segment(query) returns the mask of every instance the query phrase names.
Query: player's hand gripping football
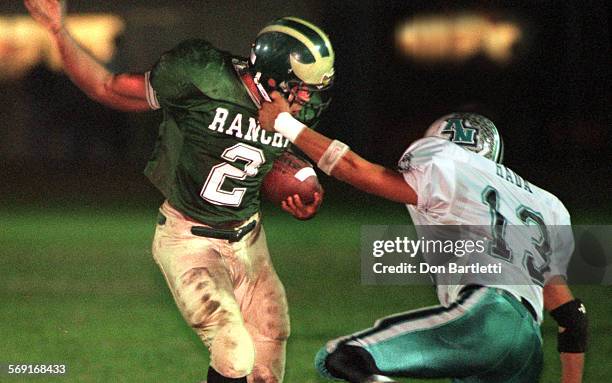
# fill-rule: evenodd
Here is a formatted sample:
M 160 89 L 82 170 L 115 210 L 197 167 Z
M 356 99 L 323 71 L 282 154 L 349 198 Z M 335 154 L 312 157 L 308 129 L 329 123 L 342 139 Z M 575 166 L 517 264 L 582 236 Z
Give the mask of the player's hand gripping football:
M 291 196 L 287 197 L 287 199 L 281 202 L 282 209 L 291 214 L 296 218 L 300 220 L 307 220 L 311 218 L 315 215 L 319 208 L 322 202 L 322 196 L 320 192 L 315 192 L 313 196 L 314 198 L 313 202 L 309 204 L 304 204 L 298 194 Z
M 263 102 L 259 111 L 259 121 L 262 128 L 267 131 L 273 132 L 275 131 L 274 127 L 275 121 L 278 115 L 283 112 L 288 112 L 295 116 L 300 111 L 302 106 L 296 102 L 290 104 L 279 92 L 275 91 L 270 94 L 271 102 Z
M 64 18 L 66 5 L 66 1 L 56 0 L 24 0 L 24 4 L 29 11 L 34 20 L 53 33 L 58 33 L 64 26 Z

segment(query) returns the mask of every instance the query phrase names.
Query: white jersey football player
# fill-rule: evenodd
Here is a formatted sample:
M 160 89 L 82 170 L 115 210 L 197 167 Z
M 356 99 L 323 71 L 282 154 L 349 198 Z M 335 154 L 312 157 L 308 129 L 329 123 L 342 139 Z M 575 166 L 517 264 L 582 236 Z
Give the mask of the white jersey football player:
M 423 138 L 413 143 L 405 152 L 398 163 L 398 169 L 405 181 L 417 194 L 417 204 L 406 204 L 411 217 L 418 230 L 427 230 L 430 225 L 464 225 L 472 230 L 487 229 L 482 235 L 488 237 L 491 247 L 488 252 L 465 262 L 477 262 L 481 264 L 494 264 L 503 259 L 503 273 L 465 273 L 458 282 L 448 273 L 439 275 L 436 280 L 438 296 L 441 303 L 447 305 L 456 300 L 460 292 L 466 285 L 475 284 L 504 289 L 520 299 L 525 299 L 536 313 L 538 321 L 542 320 L 544 275 L 564 275 L 574 248 L 573 238 L 567 229 L 571 226 L 570 215 L 559 199 L 550 193 L 532 184 L 502 164 L 503 154 L 503 142 L 494 124 L 483 116 L 469 113 L 455 113 L 443 117 L 432 124 Z M 419 232 L 419 236 L 432 236 Z M 477 237 L 480 233 L 471 233 Z
M 397 172 L 369 162 L 353 152 L 344 144 L 315 132 L 291 117 L 286 101 L 274 94 L 273 101 L 262 106 L 259 117 L 262 128 L 281 133 L 315 161 L 323 171 L 364 191 L 407 205 L 414 224 L 421 229 L 457 225 L 475 227 L 490 245 L 477 262 L 502 262 L 504 272 L 499 274 L 465 273 L 458 279 L 446 274 L 434 276 L 441 305 L 394 315 L 377 321 L 372 328 L 330 341 L 316 356 L 316 365 L 321 375 L 356 383 L 373 382 L 392 382 L 391 377 L 436 378 L 452 378 L 456 382 L 537 382 L 542 368 L 542 340 L 539 327 L 544 307 L 559 324 L 558 349 L 561 354 L 564 382 L 581 382 L 587 331 L 586 311 L 581 301 L 573 297 L 565 281 L 565 271 L 574 247 L 568 211 L 556 197 L 532 184 L 502 164 L 503 143 L 495 125 L 485 117 L 469 113 L 453 113 L 438 120 L 427 130 L 425 137 L 413 143 L 400 158 Z M 297 198 L 288 201 L 288 209 L 299 208 L 302 202 Z

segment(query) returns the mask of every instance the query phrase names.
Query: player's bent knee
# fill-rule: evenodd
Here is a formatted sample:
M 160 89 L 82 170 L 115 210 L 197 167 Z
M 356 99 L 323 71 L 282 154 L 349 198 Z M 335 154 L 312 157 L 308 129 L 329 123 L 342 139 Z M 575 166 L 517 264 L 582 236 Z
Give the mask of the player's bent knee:
M 268 324 L 268 332 L 267 337 L 273 341 L 282 343 L 287 341 L 290 335 L 290 328 L 289 321 L 288 320 L 284 321 L 277 322 L 272 322 Z
M 222 375 L 229 378 L 240 378 L 250 374 L 254 368 L 255 350 L 254 345 L 250 335 L 242 324 L 237 324 L 221 327 L 215 336 L 210 346 L 211 362 L 212 367 Z
M 372 356 L 362 347 L 352 346 L 345 344 L 339 344 L 336 349 L 330 352 L 324 347 L 320 350 L 315 359 L 315 366 L 321 375 L 328 378 L 339 378 L 350 381 L 361 381 L 374 374 L 380 373 Z

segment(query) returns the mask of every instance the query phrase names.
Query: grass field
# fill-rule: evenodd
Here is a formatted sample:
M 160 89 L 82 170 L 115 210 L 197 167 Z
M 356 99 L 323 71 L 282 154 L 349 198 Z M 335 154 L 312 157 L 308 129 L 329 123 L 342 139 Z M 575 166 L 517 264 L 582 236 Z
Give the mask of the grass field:
M 0 381 L 130 382 L 198 382 L 204 378 L 207 367 L 207 350 L 183 322 L 151 257 L 150 247 L 157 206 L 130 209 L 91 206 L 66 210 L 60 207 L 49 209 L 16 208 L 0 211 L 0 340 L 0 363 L 62 363 L 68 366 L 68 374 L 62 377 L 22 379 L 0 374 Z M 393 313 L 436 303 L 432 288 L 426 286 L 384 287 L 360 286 L 358 249 L 360 224 L 405 224 L 408 218 L 402 207 L 384 203 L 366 211 L 333 207 L 325 208 L 316 219 L 308 222 L 296 221 L 273 208 L 266 209 L 265 223 L 272 257 L 287 290 L 292 318 L 292 335 L 289 343 L 286 383 L 322 383 L 313 368 L 313 355 L 326 340 L 370 326 L 374 319 Z M 592 344 L 588 357 L 586 382 L 610 382 L 612 374 L 610 359 L 612 352 L 612 289 L 608 287 L 578 286 L 575 291 L 588 305 L 592 326 Z M 557 359 L 554 324 L 548 318 L 543 327 L 545 342 L 546 364 L 542 383 L 559 381 L 559 364 Z

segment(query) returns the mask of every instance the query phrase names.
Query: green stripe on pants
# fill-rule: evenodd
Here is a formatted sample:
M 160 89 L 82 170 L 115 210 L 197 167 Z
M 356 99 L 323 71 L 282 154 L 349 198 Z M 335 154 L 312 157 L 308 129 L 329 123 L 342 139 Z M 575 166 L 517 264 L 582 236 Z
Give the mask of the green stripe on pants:
M 493 288 L 481 288 L 463 293 L 457 302 L 448 307 L 439 306 L 389 317 L 377 322 L 374 328 L 356 334 L 348 339 L 346 344 L 362 347 L 372 355 L 379 370 L 384 374 L 390 376 L 424 378 L 455 378 L 457 382 L 522 382 L 537 382 L 542 365 L 541 337 L 539 327 L 524 306 L 508 293 Z

